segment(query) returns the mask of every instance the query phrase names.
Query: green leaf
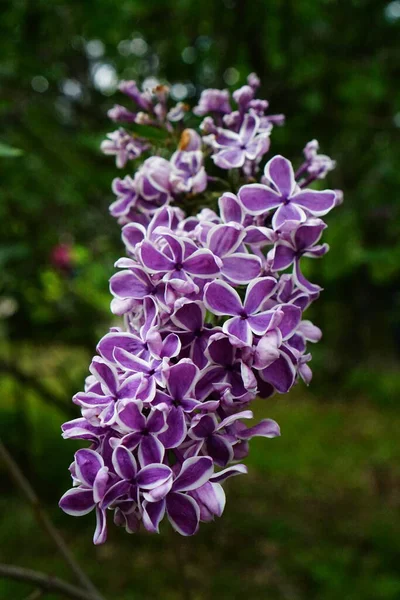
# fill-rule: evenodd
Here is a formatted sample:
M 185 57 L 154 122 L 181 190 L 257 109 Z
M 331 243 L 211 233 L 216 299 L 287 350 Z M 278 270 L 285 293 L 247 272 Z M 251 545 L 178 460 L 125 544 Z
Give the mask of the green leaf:
M 141 137 L 151 140 L 165 140 L 170 134 L 166 130 L 148 125 L 144 125 L 133 123 L 130 127 L 133 133 Z
M 20 149 L 14 148 L 2 142 L 0 142 L 0 157 L 17 157 L 22 155 L 23 151 Z

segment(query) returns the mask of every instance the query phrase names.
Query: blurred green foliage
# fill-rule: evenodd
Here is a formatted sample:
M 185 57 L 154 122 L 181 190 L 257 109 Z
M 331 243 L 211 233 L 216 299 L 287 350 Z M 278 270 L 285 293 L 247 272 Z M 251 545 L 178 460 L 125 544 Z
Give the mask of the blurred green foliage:
M 326 183 L 344 190 L 345 203 L 328 217 L 327 239 L 332 251 L 321 261 L 310 261 L 308 275 L 326 289 L 309 316 L 324 330 L 324 338 L 313 351 L 314 382 L 309 392 L 300 387 L 285 401 L 279 397 L 259 406 L 259 414 L 279 420 L 285 437 L 270 442 L 255 440 L 249 460 L 251 475 L 244 481 L 229 481 L 227 511 L 218 524 L 206 526 L 194 540 L 181 540 L 171 534 L 130 537 L 114 530 L 106 547 L 93 549 L 90 540 L 93 522 L 91 516 L 74 520 L 54 509 L 54 516 L 83 565 L 107 595 L 115 600 L 157 598 L 165 600 L 186 597 L 179 587 L 180 560 L 187 559 L 186 578 L 194 599 L 237 598 L 284 600 L 395 600 L 400 597 L 398 566 L 400 552 L 398 418 L 394 412 L 400 386 L 398 363 L 400 343 L 400 144 L 400 41 L 400 2 L 312 0 L 119 0 L 2 0 L 0 48 L 0 338 L 1 374 L 0 433 L 50 508 L 69 484 L 67 469 L 75 444 L 60 441 L 59 423 L 75 413 L 69 397 L 80 388 L 96 343 L 110 325 L 108 280 L 123 249 L 118 227 L 108 214 L 111 180 L 118 174 L 111 158 L 100 155 L 99 143 L 112 128 L 105 115 L 108 108 L 123 98 L 112 95 L 118 78 L 142 80 L 150 76 L 181 85 L 190 104 L 204 87 L 238 87 L 252 70 L 262 78 L 261 96 L 269 99 L 272 112 L 286 113 L 287 125 L 274 131 L 271 150 L 299 161 L 304 143 L 317 136 L 323 152 L 335 158 L 339 164 Z M 21 500 L 17 502 L 1 470 L 1 498 L 0 559 L 70 577 Z M 0 580 L 0 597 L 6 600 L 23 597 L 23 587 Z M 69 256 L 69 267 L 55 266 L 54 253 L 59 248 Z

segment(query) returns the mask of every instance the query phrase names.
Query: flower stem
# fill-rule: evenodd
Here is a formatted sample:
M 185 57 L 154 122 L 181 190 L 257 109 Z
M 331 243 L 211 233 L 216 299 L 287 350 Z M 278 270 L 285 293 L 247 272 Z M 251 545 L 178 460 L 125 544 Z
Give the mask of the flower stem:
M 74 600 L 95 600 L 99 597 L 87 591 L 83 590 L 60 579 L 43 573 L 32 570 L 19 567 L 12 565 L 0 564 L 0 576 L 22 582 L 34 584 L 40 589 L 35 591 L 36 595 L 31 594 L 28 598 L 40 598 L 37 593 L 50 592 L 56 592 Z

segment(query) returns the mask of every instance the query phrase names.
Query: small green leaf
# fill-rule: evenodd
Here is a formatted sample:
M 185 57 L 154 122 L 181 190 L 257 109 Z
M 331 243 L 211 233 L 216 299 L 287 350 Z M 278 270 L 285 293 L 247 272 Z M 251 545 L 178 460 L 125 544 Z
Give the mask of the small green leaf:
M 166 130 L 148 125 L 144 125 L 133 123 L 130 127 L 133 133 L 137 135 L 146 139 L 153 140 L 164 140 L 169 137 L 169 134 Z
M 0 142 L 0 157 L 17 157 L 22 155 L 23 151 L 20 149 L 14 148 L 2 142 Z

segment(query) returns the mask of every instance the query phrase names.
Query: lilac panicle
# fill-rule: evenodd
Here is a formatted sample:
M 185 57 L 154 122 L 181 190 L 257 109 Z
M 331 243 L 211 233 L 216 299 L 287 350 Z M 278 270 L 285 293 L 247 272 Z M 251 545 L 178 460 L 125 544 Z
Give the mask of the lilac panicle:
M 255 97 L 261 81 L 252 73 L 245 84 L 231 94 L 226 90 L 205 89 L 193 110 L 182 103 L 170 106 L 167 86 L 140 89 L 134 81 L 121 81 L 120 89 L 132 106 L 115 105 L 108 113 L 112 121 L 127 125 L 109 134 L 101 146 L 104 153 L 116 156 L 117 167 L 124 168 L 131 160 L 142 159 L 135 171 L 113 180 L 112 188 L 116 197 L 109 210 L 121 226 L 125 255 L 116 262 L 117 272 L 110 278 L 111 312 L 124 317 L 123 326 L 112 328 L 99 342 L 83 389 L 72 398 L 82 415 L 62 425 L 63 438 L 85 440 L 91 447 L 77 451 L 70 469 L 73 485 L 60 500 L 60 506 L 66 513 L 77 516 L 96 511 L 95 545 L 106 541 L 108 514 L 113 513 L 114 523 L 132 534 L 141 527 L 155 534 L 165 519 L 183 536 L 195 535 L 200 525 L 222 515 L 226 499 L 222 484 L 226 478 L 248 472 L 241 462 L 247 455 L 252 436 L 271 438 L 281 435 L 278 424 L 269 419 L 248 425 L 253 416 L 250 405 L 255 398 L 287 393 L 300 378 L 308 385 L 312 377 L 308 344 L 318 342 L 323 333 L 302 314 L 319 296 L 322 288 L 305 277 L 302 270 L 303 261 L 324 256 L 329 247 L 320 241 L 326 226 L 322 218 L 343 199 L 339 190 L 310 188 L 314 181 L 323 180 L 336 163 L 320 153 L 316 139 L 304 147 L 304 162 L 295 169 L 283 155 L 268 157 L 260 178 L 258 172 L 270 146 L 274 126 L 283 123 L 283 115 L 268 115 L 268 101 Z M 184 128 L 182 121 L 197 123 L 192 115 L 204 117 L 198 128 Z M 136 132 L 145 124 L 150 138 L 139 137 Z

